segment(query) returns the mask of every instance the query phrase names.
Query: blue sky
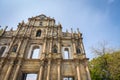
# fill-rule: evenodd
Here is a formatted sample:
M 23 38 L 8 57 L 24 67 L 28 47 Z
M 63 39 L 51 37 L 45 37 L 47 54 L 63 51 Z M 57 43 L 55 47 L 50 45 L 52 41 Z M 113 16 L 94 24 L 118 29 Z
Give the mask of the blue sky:
M 78 27 L 83 34 L 83 39 L 86 52 L 87 56 L 88 57 L 92 60 L 93 56 L 90 50 L 90 47 L 98 44 L 98 42 L 107 41 L 110 45 L 111 46 L 116 48 L 120 48 L 120 0 L 0 0 L 0 24 L 2 27 L 9 26 L 9 30 L 12 26 L 15 30 L 17 27 L 18 23 L 22 21 L 23 19 L 26 22 L 28 18 L 41 14 L 45 14 L 47 16 L 53 17 L 56 19 L 56 23 L 60 22 L 62 24 L 63 30 L 64 31 L 66 31 L 67 28 L 69 32 L 70 31 L 70 27 L 71 29 L 72 27 L 75 32 Z

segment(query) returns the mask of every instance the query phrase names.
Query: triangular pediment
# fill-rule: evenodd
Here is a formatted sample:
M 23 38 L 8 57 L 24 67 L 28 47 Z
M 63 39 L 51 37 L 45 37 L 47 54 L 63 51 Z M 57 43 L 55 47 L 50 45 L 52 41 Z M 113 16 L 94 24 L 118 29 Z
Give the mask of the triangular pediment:
M 45 16 L 47 15 L 42 14 L 35 17 L 30 18 L 32 19 L 43 20 L 45 20 L 49 18 Z

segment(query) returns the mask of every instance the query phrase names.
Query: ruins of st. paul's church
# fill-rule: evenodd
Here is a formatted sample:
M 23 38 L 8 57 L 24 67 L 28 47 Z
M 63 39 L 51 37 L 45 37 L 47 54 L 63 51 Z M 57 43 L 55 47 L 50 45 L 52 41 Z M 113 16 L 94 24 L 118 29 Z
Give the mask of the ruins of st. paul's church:
M 60 23 L 56 24 L 54 18 L 50 18 L 42 14 L 40 15 L 35 17 L 29 18 L 27 23 L 26 24 L 23 20 L 22 22 L 18 24 L 17 30 L 12 30 L 7 31 L 5 27 L 0 33 L 0 80 L 33 80 L 30 76 L 32 73 L 35 80 L 91 80 L 89 71 L 88 66 L 88 58 L 86 58 L 84 47 L 82 40 L 82 32 L 81 34 L 78 28 L 76 33 L 71 28 L 71 32 L 65 31 L 67 32 L 62 32 L 62 26 Z

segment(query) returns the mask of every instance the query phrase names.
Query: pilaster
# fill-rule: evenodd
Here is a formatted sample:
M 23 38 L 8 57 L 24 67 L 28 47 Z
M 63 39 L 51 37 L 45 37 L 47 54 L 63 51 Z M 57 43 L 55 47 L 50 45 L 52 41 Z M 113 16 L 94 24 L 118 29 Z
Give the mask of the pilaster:
M 50 40 L 49 52 L 50 53 L 52 53 L 52 40 Z
M 45 37 L 43 45 L 43 53 L 47 52 L 46 51 L 46 42 L 47 44 L 46 40 L 47 41 Z
M 76 66 L 77 76 L 78 80 L 81 80 L 80 68 L 79 64 L 79 60 L 76 59 L 75 62 L 76 62 Z
M 85 51 L 84 46 L 82 40 L 82 38 L 80 38 L 80 46 L 82 50 L 82 53 L 85 54 Z
M 61 40 L 58 36 L 58 53 L 61 53 Z
M 12 80 L 17 80 L 17 77 L 21 66 L 21 62 L 23 61 L 19 60 L 17 64 L 16 69 L 14 73 L 13 78 Z
M 86 60 L 85 63 L 85 67 L 87 75 L 88 80 L 91 80 L 91 78 L 88 66 L 88 62 Z
M 50 80 L 50 73 L 51 63 L 51 59 L 49 59 L 48 62 L 47 73 L 47 79 L 45 80 Z
M 73 47 L 73 53 L 76 54 L 76 48 L 75 39 L 72 39 Z
M 14 60 L 11 60 L 8 65 L 9 65 L 5 76 L 4 79 L 4 80 L 8 80 L 9 77 L 12 69 L 12 67 L 14 64 Z
M 2 68 L 4 61 L 5 58 L 1 58 L 0 61 L 0 73 L 1 75 Z
M 43 73 L 44 62 L 43 60 L 40 64 L 39 75 L 38 76 L 38 80 L 44 80 L 42 79 Z
M 57 67 L 58 73 L 58 80 L 61 80 L 61 60 L 58 60 L 58 69 Z

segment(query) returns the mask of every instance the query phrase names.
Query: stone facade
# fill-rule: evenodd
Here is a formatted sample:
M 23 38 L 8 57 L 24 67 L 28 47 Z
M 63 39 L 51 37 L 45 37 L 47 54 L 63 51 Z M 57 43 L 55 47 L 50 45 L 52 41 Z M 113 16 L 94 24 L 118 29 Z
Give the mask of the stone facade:
M 14 30 L 6 31 L 6 28 L 1 32 L 0 37 L 0 80 L 34 80 L 32 79 L 27 79 L 29 74 L 36 74 L 37 76 L 35 80 L 91 80 L 89 71 L 88 66 L 88 58 L 86 58 L 86 56 L 82 40 L 82 35 L 78 29 L 77 32 L 78 33 L 74 33 L 71 28 L 71 32 L 65 31 L 67 32 L 62 32 L 62 27 L 60 23 L 59 22 L 56 26 L 55 19 L 53 19 L 42 14 L 40 15 L 35 17 L 29 18 L 27 23 L 22 22 L 18 24 L 18 26 L 17 30 Z

